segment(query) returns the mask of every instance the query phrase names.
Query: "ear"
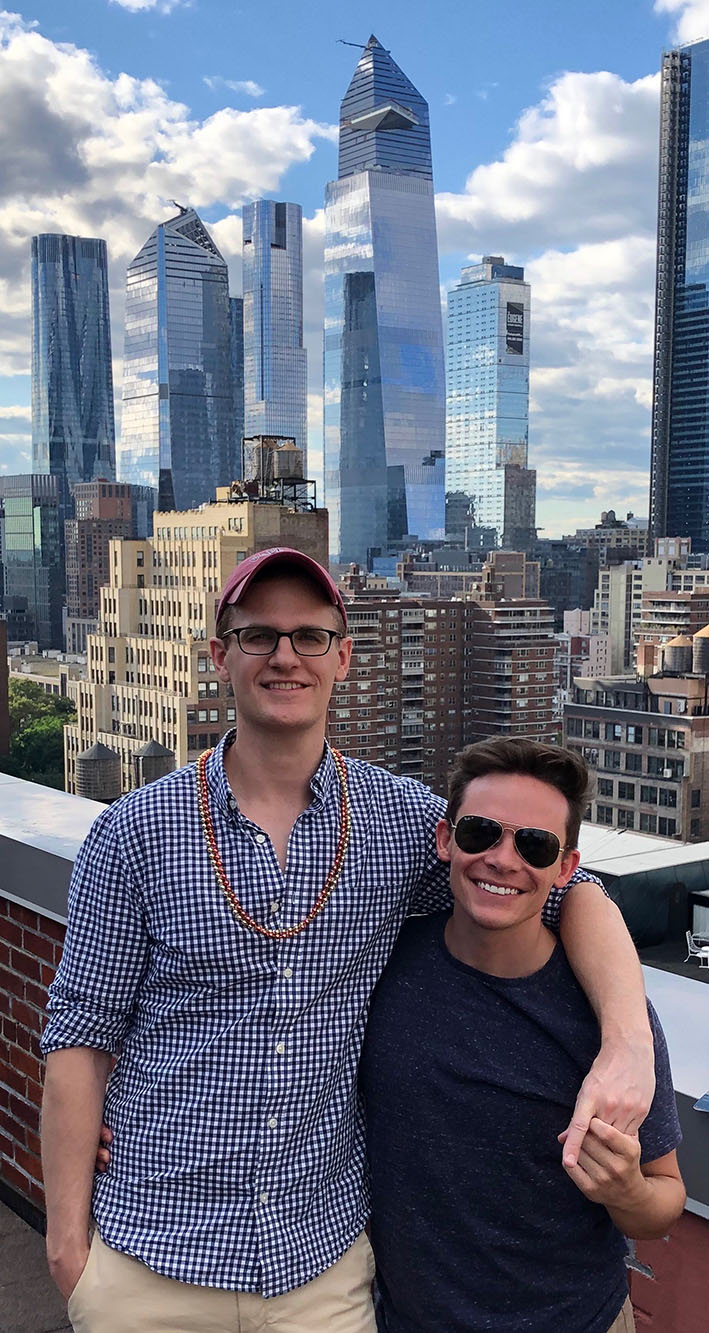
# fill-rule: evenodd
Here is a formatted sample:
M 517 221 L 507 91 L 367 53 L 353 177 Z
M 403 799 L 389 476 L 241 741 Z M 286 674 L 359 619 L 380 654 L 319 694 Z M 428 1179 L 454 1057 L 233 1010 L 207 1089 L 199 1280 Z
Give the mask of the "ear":
M 353 640 L 350 636 L 338 640 L 338 663 L 335 678 L 336 681 L 343 681 L 347 676 L 349 669 L 353 647 Z
M 576 849 L 565 851 L 562 858 L 559 871 L 554 880 L 555 887 L 563 887 L 566 885 L 578 866 L 580 861 L 580 852 Z
M 447 819 L 442 819 L 438 821 L 436 828 L 436 843 L 437 853 L 440 860 L 446 862 L 450 862 L 451 858 L 451 843 L 453 834 Z
M 226 659 L 227 649 L 224 643 L 220 638 L 212 637 L 209 642 L 209 649 L 216 673 L 221 681 L 225 683 L 229 682 L 229 675 L 225 659 Z

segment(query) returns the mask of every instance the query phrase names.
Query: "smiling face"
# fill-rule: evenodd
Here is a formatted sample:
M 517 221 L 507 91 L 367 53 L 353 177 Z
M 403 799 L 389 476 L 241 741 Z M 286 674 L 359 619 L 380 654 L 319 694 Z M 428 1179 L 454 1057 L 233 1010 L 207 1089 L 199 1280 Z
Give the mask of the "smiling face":
M 514 846 L 514 829 L 506 827 L 498 844 L 481 853 L 467 854 L 458 847 L 453 831 L 446 820 L 440 821 L 437 830 L 437 846 L 440 859 L 450 862 L 451 888 L 455 901 L 455 915 L 467 918 L 471 924 L 486 930 L 503 930 L 538 918 L 552 884 L 564 885 L 578 865 L 578 851 L 564 851 L 569 803 L 561 791 L 535 777 L 521 773 L 490 773 L 468 782 L 456 813 L 456 821 L 465 815 L 481 815 L 509 825 L 541 828 L 557 834 L 562 849 L 554 865 L 540 870 L 526 863 Z
M 230 682 L 234 692 L 240 735 L 246 730 L 318 729 L 324 735 L 328 704 L 335 681 L 345 679 L 348 670 L 352 646 L 351 638 L 334 639 L 327 653 L 319 657 L 297 656 L 287 638 L 280 639 L 274 652 L 267 656 L 248 655 L 241 650 L 234 635 L 227 635 L 225 640 L 214 638 L 209 643 L 217 674 L 223 682 Z M 239 603 L 231 609 L 229 628 L 257 625 L 287 631 L 305 627 L 341 629 L 341 624 L 334 608 L 313 582 L 296 575 L 255 579 Z

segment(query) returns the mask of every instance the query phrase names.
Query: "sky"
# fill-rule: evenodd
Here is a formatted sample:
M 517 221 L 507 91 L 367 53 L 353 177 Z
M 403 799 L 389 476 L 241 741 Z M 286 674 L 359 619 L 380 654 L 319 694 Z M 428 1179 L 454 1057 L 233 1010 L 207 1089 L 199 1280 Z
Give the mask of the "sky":
M 360 53 L 342 41 L 364 44 L 373 31 L 430 104 L 442 295 L 456 281 L 461 265 L 490 252 L 522 265 L 532 286 L 530 460 L 538 475 L 537 521 L 544 536 L 557 536 L 598 521 L 602 509 L 647 514 L 652 366 L 660 56 L 663 48 L 709 36 L 709 0 L 508 0 L 504 7 L 471 0 L 364 0 L 356 7 L 333 0 L 262 0 L 256 7 L 233 0 L 35 0 L 17 11 L 0 11 L 0 449 L 0 473 L 31 471 L 29 239 L 43 230 L 104 237 L 108 245 L 117 418 L 120 423 L 125 268 L 158 222 L 175 213 L 171 199 L 196 207 L 229 264 L 233 293 L 240 294 L 241 204 L 264 195 L 302 203 L 304 214 L 304 318 L 309 360 L 309 473 L 321 477 L 322 201 L 326 182 L 336 176 L 338 108 Z

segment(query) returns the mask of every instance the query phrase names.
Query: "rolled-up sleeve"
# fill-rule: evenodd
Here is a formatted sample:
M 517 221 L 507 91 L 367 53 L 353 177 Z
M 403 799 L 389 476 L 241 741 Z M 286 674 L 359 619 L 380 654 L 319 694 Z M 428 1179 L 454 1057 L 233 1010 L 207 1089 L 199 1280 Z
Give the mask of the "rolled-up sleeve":
M 57 1049 L 81 1046 L 116 1052 L 130 1027 L 134 1003 L 148 960 L 148 939 L 140 897 L 118 842 L 116 806 L 98 816 L 76 858 L 69 891 L 67 935 L 61 962 L 49 991 L 49 1019 L 40 1043 L 45 1054 Z

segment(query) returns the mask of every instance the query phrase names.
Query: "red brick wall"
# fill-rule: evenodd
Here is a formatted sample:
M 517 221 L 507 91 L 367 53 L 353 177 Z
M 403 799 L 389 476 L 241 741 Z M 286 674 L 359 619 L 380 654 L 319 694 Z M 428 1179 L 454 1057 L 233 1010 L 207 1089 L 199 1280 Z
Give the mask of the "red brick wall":
M 709 1221 L 686 1211 L 673 1229 L 669 1240 L 640 1241 L 636 1243 L 636 1258 L 652 1270 L 653 1278 L 634 1271 L 630 1274 L 630 1286 L 638 1333 L 651 1330 L 655 1333 L 705 1333 L 709 1324 L 707 1286 L 707 1273 L 709 1269 Z
M 54 921 L 0 897 L 0 1012 L 2 1024 L 0 1035 L 0 1152 L 2 1156 L 2 1180 L 41 1210 L 44 1206 L 40 1158 L 39 1119 L 43 1065 L 39 1044 L 39 1037 L 45 1020 L 47 987 L 52 979 L 62 950 L 65 928 Z

